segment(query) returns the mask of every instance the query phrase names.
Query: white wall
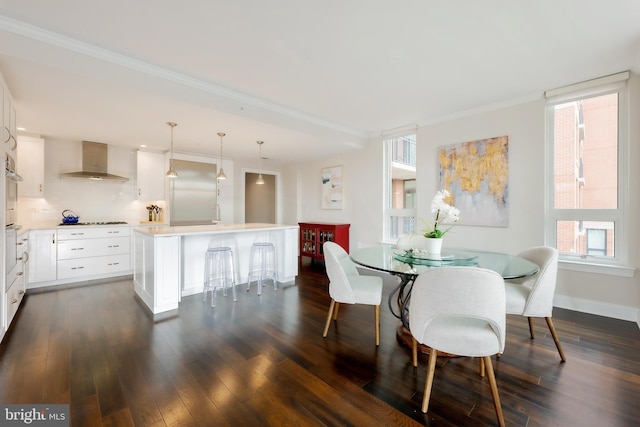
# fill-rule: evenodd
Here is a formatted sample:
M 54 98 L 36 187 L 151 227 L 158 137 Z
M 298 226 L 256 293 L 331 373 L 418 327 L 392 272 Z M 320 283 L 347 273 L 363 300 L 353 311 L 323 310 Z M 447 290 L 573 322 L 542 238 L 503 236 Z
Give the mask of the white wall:
M 417 132 L 417 195 L 418 217 L 429 217 L 430 201 L 437 188 L 437 147 L 474 140 L 505 135 L 509 136 L 509 226 L 504 228 L 457 225 L 447 236 L 445 245 L 490 250 L 514 254 L 528 247 L 544 244 L 544 210 L 545 100 L 540 99 L 493 111 L 489 111 L 419 128 Z M 382 240 L 382 141 L 372 141 L 367 149 L 342 156 L 323 159 L 298 165 L 297 205 L 288 207 L 299 211 L 298 220 L 352 223 L 350 248 L 376 245 Z M 560 265 L 555 302 L 556 306 L 622 319 L 640 322 L 640 283 L 638 276 L 630 277 L 572 271 Z M 344 165 L 345 207 L 340 211 L 321 210 L 320 205 L 320 169 L 325 166 Z M 638 212 L 640 195 L 635 184 L 640 180 L 639 168 L 631 168 L 631 201 L 629 234 L 631 242 L 629 267 L 638 268 L 640 235 Z M 640 164 L 640 125 L 633 118 L 630 125 L 631 165 Z M 630 117 L 637 117 L 640 109 L 640 77 L 633 75 L 630 85 L 632 95 Z
M 365 149 L 333 157 L 321 159 L 311 162 L 298 165 L 297 170 L 297 192 L 299 201 L 297 221 L 343 223 L 350 223 L 350 248 L 357 248 L 378 244 L 382 240 L 383 180 L 382 174 L 383 168 L 383 153 L 381 140 L 371 140 Z M 321 209 L 321 168 L 343 165 L 343 209 L 339 210 Z

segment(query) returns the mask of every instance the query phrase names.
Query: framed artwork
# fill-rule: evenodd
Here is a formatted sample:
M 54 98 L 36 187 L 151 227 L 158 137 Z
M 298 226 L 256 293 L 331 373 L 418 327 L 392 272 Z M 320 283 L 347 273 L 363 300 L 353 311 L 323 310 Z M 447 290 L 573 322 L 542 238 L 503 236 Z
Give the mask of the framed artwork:
M 507 227 L 509 222 L 508 210 L 509 196 L 508 178 L 509 174 L 508 161 L 508 135 L 486 139 L 471 141 L 438 148 L 439 176 L 439 189 L 446 189 L 452 194 L 453 200 L 451 204 L 460 210 L 461 224 L 502 227 Z
M 343 209 L 343 166 L 333 166 L 331 167 L 322 168 L 321 174 L 322 192 L 321 209 Z

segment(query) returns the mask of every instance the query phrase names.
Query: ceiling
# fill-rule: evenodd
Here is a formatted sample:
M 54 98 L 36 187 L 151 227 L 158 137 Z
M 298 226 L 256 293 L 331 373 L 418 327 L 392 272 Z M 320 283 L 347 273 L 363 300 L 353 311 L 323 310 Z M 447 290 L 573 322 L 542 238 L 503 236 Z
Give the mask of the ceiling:
M 156 149 L 168 150 L 170 137 L 169 120 L 178 123 L 173 138 L 176 150 L 218 156 L 220 145 L 216 132 L 225 132 L 224 157 L 249 158 L 258 156 L 257 140 L 264 140 L 263 157 L 286 163 L 333 155 L 360 147 L 386 130 L 413 124 L 423 125 L 486 109 L 539 98 L 545 90 L 630 69 L 640 69 L 640 2 L 634 0 L 587 1 L 581 0 L 518 2 L 503 0 L 460 0 L 453 2 L 425 0 L 386 1 L 380 0 L 273 1 L 231 0 L 177 2 L 165 0 L 112 0 L 107 2 L 31 0 L 27 1 L 0 0 L 0 69 L 12 93 L 18 113 L 18 126 L 43 137 L 70 140 L 87 140 L 134 147 L 144 144 Z

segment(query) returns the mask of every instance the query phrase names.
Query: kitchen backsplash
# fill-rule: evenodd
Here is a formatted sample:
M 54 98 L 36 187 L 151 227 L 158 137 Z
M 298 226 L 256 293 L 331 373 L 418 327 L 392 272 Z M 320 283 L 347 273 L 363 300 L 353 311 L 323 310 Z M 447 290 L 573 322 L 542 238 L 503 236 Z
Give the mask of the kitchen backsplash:
M 125 221 L 132 224 L 148 221 L 148 211 L 146 207 L 152 203 L 163 208 L 160 218 L 164 218 L 164 201 L 137 200 L 136 163 L 136 151 L 109 145 L 109 172 L 129 177 L 128 182 L 99 182 L 75 179 L 60 179 L 60 173 L 79 170 L 81 165 L 81 156 L 80 143 L 51 140 L 47 140 L 45 145 L 46 149 L 44 198 L 18 197 L 18 223 L 26 227 L 39 226 L 53 226 L 61 222 L 62 212 L 67 209 L 77 214 L 82 222 L 115 221 Z

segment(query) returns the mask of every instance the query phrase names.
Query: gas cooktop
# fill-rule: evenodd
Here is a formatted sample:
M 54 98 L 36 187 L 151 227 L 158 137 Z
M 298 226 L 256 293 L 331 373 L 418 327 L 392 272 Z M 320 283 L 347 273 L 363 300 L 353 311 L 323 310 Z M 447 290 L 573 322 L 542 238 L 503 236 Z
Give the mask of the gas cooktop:
M 125 221 L 98 221 L 94 222 L 88 222 L 66 223 L 60 223 L 59 226 L 80 226 L 101 225 L 120 225 L 129 224 Z

